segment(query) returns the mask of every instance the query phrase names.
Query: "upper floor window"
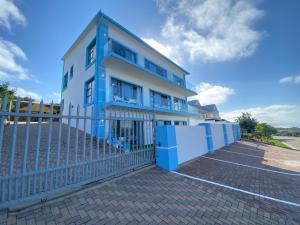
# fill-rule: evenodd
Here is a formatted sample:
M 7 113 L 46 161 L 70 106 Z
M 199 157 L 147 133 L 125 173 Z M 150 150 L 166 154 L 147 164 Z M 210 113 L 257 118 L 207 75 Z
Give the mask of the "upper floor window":
M 177 85 L 183 87 L 184 87 L 184 79 L 181 78 L 175 75 L 173 75 L 173 82 Z
M 63 89 L 64 91 L 67 87 L 68 83 L 68 72 L 64 75 L 63 80 Z
M 174 110 L 179 111 L 186 111 L 187 109 L 186 101 L 182 99 L 174 97 Z
M 167 95 L 159 93 L 154 91 L 150 91 L 150 104 L 152 107 L 168 109 L 171 109 L 171 97 Z
M 71 66 L 70 71 L 70 81 L 73 77 L 73 66 Z
M 111 43 L 111 48 L 112 52 L 113 52 L 132 62 L 137 63 L 137 54 L 132 51 L 124 46 L 115 41 L 112 40 Z
M 145 68 L 163 77 L 167 78 L 167 71 L 163 68 L 152 62 L 147 59 L 145 59 L 144 64 Z
M 94 93 L 94 77 L 92 78 L 85 83 L 85 104 L 92 104 L 94 99 L 93 95 Z
M 112 84 L 112 99 L 113 101 L 124 102 L 134 104 L 141 104 L 142 102 L 142 88 L 136 85 L 132 84 L 122 81 L 118 80 L 113 78 L 112 81 L 111 86 Z
M 88 66 L 94 62 L 96 58 L 96 39 L 94 39 L 89 45 L 87 48 L 87 55 L 86 62 L 86 66 Z

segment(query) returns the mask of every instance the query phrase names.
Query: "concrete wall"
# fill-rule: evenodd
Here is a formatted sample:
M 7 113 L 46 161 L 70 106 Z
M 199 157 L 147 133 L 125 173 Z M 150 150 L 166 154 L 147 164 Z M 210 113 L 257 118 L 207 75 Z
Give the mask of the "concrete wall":
M 156 134 L 156 157 L 158 166 L 169 171 L 176 170 L 180 164 L 188 161 L 215 150 L 219 149 L 240 139 L 239 128 L 238 124 L 234 123 L 223 123 L 218 122 L 214 123 L 204 123 L 197 126 L 158 126 Z
M 196 126 L 175 126 L 177 145 L 178 163 L 180 164 L 193 159 L 208 152 L 207 145 L 205 128 L 204 127 Z
M 212 134 L 213 146 L 213 150 L 216 150 L 225 146 L 225 142 L 224 137 L 223 128 L 221 123 L 210 123 Z

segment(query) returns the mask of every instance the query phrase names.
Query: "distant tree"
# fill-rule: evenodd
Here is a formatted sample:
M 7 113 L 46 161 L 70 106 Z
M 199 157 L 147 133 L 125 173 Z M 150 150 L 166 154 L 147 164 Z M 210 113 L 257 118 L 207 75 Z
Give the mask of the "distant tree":
M 16 89 L 10 89 L 9 87 L 9 83 L 7 82 L 3 82 L 5 83 L 0 84 L 0 96 L 1 100 L 4 96 L 7 96 L 8 97 L 8 101 L 14 100 L 16 97 Z
M 261 137 L 269 137 L 267 138 L 271 137 L 271 135 L 276 133 L 277 132 L 276 128 L 273 127 L 265 123 L 260 123 L 255 126 L 255 134 Z
M 255 130 L 255 128 L 258 123 L 256 119 L 249 113 L 242 113 L 242 115 L 237 118 L 237 121 L 240 125 L 241 131 L 244 133 L 253 133 Z

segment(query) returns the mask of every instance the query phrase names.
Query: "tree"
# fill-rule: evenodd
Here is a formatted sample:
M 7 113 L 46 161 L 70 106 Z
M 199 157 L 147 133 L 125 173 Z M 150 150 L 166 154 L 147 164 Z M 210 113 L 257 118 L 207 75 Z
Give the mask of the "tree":
M 8 101 L 14 100 L 16 97 L 16 90 L 14 89 L 10 89 L 9 87 L 9 83 L 7 82 L 0 84 L 0 99 L 4 98 L 5 94 L 8 98 Z
M 242 113 L 242 115 L 237 118 L 237 121 L 240 125 L 241 131 L 244 133 L 253 133 L 257 124 L 258 124 L 257 120 L 255 118 L 254 119 L 250 113 Z
M 260 123 L 255 126 L 255 132 L 258 136 L 263 137 L 269 137 L 267 138 L 271 137 L 271 135 L 276 133 L 277 132 L 276 128 L 273 127 L 265 123 Z

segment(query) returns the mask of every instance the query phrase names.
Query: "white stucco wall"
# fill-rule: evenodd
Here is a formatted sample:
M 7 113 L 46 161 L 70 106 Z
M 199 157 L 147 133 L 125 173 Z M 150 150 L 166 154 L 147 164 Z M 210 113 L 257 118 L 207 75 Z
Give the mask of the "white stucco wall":
M 175 129 L 176 135 L 177 149 L 178 159 L 178 163 L 180 164 L 198 157 L 207 153 L 207 143 L 205 129 L 204 127 L 196 126 L 176 126 Z
M 216 150 L 225 146 L 224 136 L 222 124 L 220 123 L 210 123 L 211 127 L 213 142 L 213 146 L 215 151 Z

